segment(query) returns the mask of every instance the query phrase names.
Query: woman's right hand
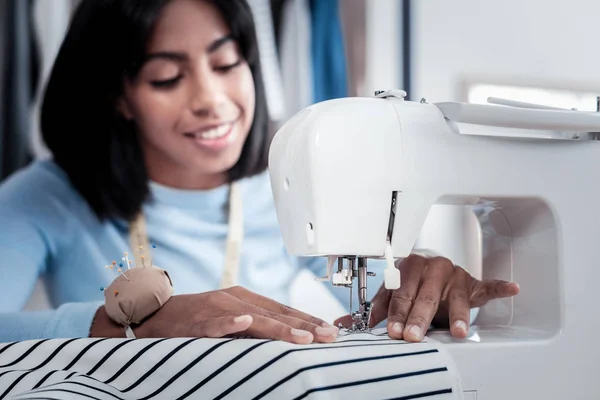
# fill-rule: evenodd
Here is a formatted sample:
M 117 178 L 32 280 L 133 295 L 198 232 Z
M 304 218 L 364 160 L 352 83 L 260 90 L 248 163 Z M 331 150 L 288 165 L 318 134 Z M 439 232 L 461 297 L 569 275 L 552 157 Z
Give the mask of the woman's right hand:
M 246 336 L 257 338 L 280 340 L 300 344 L 306 344 L 314 342 L 326 343 L 335 341 L 339 329 L 322 320 L 289 307 L 240 287 L 234 287 L 226 289 L 188 295 L 177 295 L 172 297 L 154 314 L 140 325 L 131 328 L 137 338 L 192 337 L 217 338 L 227 336 Z M 90 333 L 90 337 L 124 337 L 123 328 L 117 328 L 120 333 L 116 334 L 115 328 L 119 326 L 110 319 L 102 307 L 97 314 Z

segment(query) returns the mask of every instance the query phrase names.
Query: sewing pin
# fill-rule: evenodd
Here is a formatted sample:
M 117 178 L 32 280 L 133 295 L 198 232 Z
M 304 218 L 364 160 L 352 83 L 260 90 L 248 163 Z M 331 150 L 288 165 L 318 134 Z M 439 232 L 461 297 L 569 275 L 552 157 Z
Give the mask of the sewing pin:
M 127 262 L 126 263 L 129 270 L 130 268 L 131 261 L 128 258 L 128 252 L 124 252 L 124 256 L 125 256 L 123 260 Z
M 106 265 L 105 268 L 110 271 L 111 275 L 112 275 L 113 279 L 116 279 L 116 277 L 113 272 L 113 270 L 112 272 L 113 266 L 111 265 Z
M 123 275 L 129 282 L 130 280 L 122 270 L 123 269 L 119 268 L 116 270 Z
M 155 249 L 157 247 L 156 244 L 153 243 L 151 246 Z M 153 264 L 153 260 L 151 257 L 150 262 L 151 267 Z

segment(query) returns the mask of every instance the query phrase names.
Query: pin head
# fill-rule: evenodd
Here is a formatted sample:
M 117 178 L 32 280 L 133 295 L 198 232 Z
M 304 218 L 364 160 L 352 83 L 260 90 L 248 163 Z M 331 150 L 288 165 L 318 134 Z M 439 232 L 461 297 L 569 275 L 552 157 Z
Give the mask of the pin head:
M 101 287 L 100 290 L 102 293 L 104 291 L 104 287 Z
M 156 248 L 157 247 L 156 244 L 152 244 L 152 248 Z

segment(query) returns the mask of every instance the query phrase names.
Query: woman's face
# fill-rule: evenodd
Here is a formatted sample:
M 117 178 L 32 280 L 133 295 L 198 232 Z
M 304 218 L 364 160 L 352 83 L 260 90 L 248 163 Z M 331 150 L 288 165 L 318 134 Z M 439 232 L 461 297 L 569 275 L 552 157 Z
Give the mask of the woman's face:
M 124 95 L 118 107 L 126 117 L 135 121 L 141 134 L 145 158 L 150 178 L 159 183 L 179 188 L 202 189 L 214 187 L 224 183 L 227 178 L 227 172 L 238 160 L 252 123 L 255 104 L 255 90 L 251 70 L 241 55 L 235 42 L 229 38 L 230 30 L 216 8 L 202 0 L 172 0 L 164 9 L 154 31 L 149 44 L 147 60 L 135 80 L 126 83 Z

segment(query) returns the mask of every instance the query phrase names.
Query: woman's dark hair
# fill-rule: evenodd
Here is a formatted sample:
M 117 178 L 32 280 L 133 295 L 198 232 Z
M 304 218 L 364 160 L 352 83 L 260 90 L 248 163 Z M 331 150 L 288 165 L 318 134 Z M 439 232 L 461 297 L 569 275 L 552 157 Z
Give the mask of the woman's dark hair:
M 124 79 L 135 77 L 142 65 L 152 30 L 162 10 L 169 0 L 83 0 L 74 15 L 57 57 L 45 92 L 41 113 L 41 128 L 44 141 L 54 156 L 54 160 L 66 173 L 74 186 L 85 199 L 100 219 L 118 217 L 130 220 L 141 210 L 142 205 L 149 197 L 148 178 L 140 141 L 135 125 L 124 118 L 117 110 L 117 100 L 122 94 Z M 240 158 L 229 172 L 230 179 L 235 180 L 254 175 L 267 169 L 269 143 L 266 104 L 260 68 L 255 30 L 251 10 L 245 0 L 209 0 L 220 11 L 252 72 L 255 84 L 256 100 L 254 120 Z

